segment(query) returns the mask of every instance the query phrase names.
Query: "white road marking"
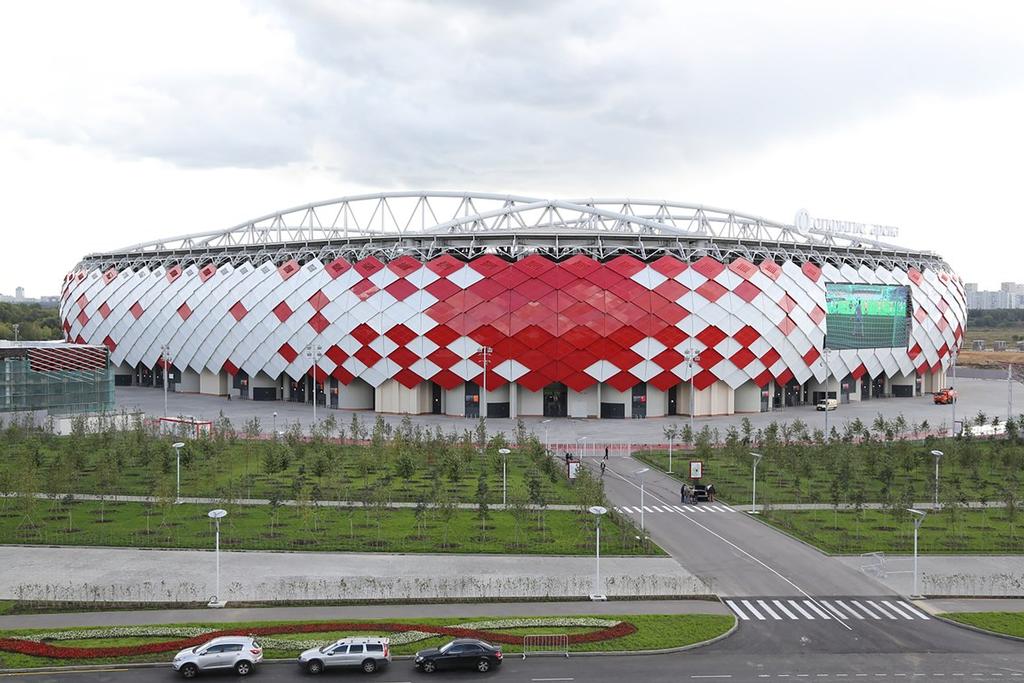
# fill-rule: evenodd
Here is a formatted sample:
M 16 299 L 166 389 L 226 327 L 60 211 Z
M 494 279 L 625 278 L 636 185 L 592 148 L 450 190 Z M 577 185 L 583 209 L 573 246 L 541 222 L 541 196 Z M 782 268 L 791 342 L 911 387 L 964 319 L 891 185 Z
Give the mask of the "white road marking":
M 746 608 L 753 616 L 759 620 L 764 620 L 764 616 L 747 600 L 743 600 L 741 601 Z
M 743 620 L 749 620 L 749 617 L 745 614 L 739 608 L 733 601 L 729 600 L 725 600 L 726 604 L 733 610 L 735 614 Z
M 695 679 L 720 678 L 732 678 L 732 675 L 728 674 L 723 675 L 691 675 L 690 678 Z
M 645 512 L 652 512 L 652 511 L 649 507 L 645 506 L 641 506 Z
M 867 603 L 869 604 L 882 615 L 892 620 L 896 620 L 897 617 L 890 614 L 883 608 L 879 604 L 874 601 L 868 600 Z
M 880 617 L 858 601 L 852 599 L 851 603 L 864 612 L 873 619 L 879 619 Z
M 823 600 L 819 600 L 820 604 L 834 617 L 844 620 L 848 618 L 842 611 L 832 605 L 827 601 Z
M 904 601 L 900 603 L 901 607 L 905 610 L 913 614 L 921 619 L 927 620 L 931 618 L 924 612 L 919 610 L 912 605 Z M 1017 675 L 1023 675 L 1021 674 L 1014 674 Z
M 681 512 L 685 512 L 685 511 L 682 507 L 674 505 L 673 506 L 673 507 L 676 511 Z
M 758 605 L 770 616 L 774 619 L 779 620 L 782 618 L 778 614 L 774 612 L 770 606 L 763 600 L 757 600 Z
M 542 682 L 569 681 L 573 681 L 576 679 L 565 677 L 559 678 L 532 678 L 531 681 Z
M 730 507 L 724 504 L 718 504 L 727 511 L 730 512 L 734 512 L 734 510 Z
M 824 611 L 817 606 L 814 601 L 808 600 L 802 601 L 811 609 L 821 616 L 824 620 L 830 620 L 832 617 Z
M 899 606 L 898 606 L 891 601 L 881 601 L 884 605 L 900 616 L 908 620 L 913 620 L 914 617 L 902 611 Z
M 761 566 L 792 587 L 805 597 L 813 600 L 812 596 L 802 589 L 793 581 L 760 559 L 756 557 L 733 542 L 692 518 L 689 518 L 692 523 Z M 637 489 L 641 487 L 613 470 L 610 470 L 612 474 L 627 484 L 632 486 Z M 854 629 L 841 620 L 832 620 L 850 632 Z M 653 493 L 652 497 L 657 500 L 662 500 Z
M 802 614 L 806 618 L 812 620 L 814 619 L 814 616 L 809 613 L 802 608 L 795 600 L 788 600 L 789 605 Z
M 862 620 L 864 619 L 864 616 L 853 609 L 840 600 L 836 600 L 834 601 L 842 607 L 856 618 Z
M 795 620 L 799 618 L 787 609 L 780 600 L 772 600 L 776 607 L 790 618 Z

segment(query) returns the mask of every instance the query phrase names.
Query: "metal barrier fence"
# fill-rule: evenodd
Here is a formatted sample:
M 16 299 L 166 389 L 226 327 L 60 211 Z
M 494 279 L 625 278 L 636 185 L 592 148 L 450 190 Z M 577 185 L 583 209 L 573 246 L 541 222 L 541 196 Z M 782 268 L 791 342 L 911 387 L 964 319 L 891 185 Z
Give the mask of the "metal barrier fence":
M 563 655 L 569 658 L 569 636 L 566 634 L 542 634 L 538 635 L 524 635 L 523 640 L 523 660 L 530 654 L 554 654 Z

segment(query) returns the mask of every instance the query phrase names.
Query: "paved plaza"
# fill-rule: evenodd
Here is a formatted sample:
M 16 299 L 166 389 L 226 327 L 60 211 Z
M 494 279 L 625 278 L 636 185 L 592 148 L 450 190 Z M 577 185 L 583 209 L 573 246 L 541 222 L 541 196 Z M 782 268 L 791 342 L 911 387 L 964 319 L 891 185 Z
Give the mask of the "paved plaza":
M 592 419 L 554 418 L 545 424 L 542 417 L 522 417 L 527 428 L 552 444 L 598 443 L 656 444 L 665 442 L 663 431 L 667 425 L 685 423 L 690 419 L 685 416 L 639 419 Z M 168 398 L 168 415 L 215 420 L 222 414 L 231 419 L 237 430 L 253 417 L 259 417 L 261 429 L 266 433 L 298 423 L 307 431 L 312 422 L 312 406 L 300 403 L 243 401 L 203 395 L 169 393 Z M 920 397 L 879 399 L 842 405 L 828 416 L 830 425 L 840 425 L 857 418 L 869 424 L 880 412 L 890 418 L 902 414 L 910 425 L 926 419 L 933 429 L 950 426 L 952 415 L 951 406 L 935 406 L 930 395 Z M 958 420 L 982 411 L 989 416 L 1005 416 L 1007 411 L 1007 389 L 1005 380 L 966 378 L 958 378 L 956 384 L 961 397 L 956 407 Z M 775 421 L 803 420 L 813 427 L 823 427 L 825 416 L 809 405 L 770 412 L 699 418 L 694 421 L 696 430 L 707 424 L 723 430 L 729 425 L 738 425 L 745 416 L 757 429 Z M 139 387 L 119 387 L 116 391 L 117 410 L 140 410 L 150 417 L 160 417 L 164 411 L 164 393 L 158 389 Z M 417 415 L 412 417 L 416 424 L 461 432 L 476 427 L 476 419 L 435 415 Z M 333 415 L 337 421 L 347 427 L 352 418 L 353 412 L 318 407 L 318 420 Z M 492 433 L 503 432 L 510 435 L 515 429 L 515 420 L 490 418 L 487 427 Z M 376 414 L 369 411 L 357 411 L 365 426 L 372 425 Z M 385 414 L 383 419 L 397 426 L 403 415 Z M 1017 383 L 1018 404 L 1024 411 L 1024 387 Z

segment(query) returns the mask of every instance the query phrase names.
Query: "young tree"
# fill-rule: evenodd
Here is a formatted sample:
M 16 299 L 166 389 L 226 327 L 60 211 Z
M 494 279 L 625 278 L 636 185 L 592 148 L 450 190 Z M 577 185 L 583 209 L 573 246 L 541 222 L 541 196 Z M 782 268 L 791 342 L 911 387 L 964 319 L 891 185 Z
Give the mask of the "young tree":
M 476 493 L 476 500 L 478 511 L 478 515 L 481 525 L 481 540 L 486 540 L 487 521 L 489 518 L 489 507 L 487 501 L 489 490 L 487 483 L 486 475 L 481 473 L 478 478 L 478 483 Z

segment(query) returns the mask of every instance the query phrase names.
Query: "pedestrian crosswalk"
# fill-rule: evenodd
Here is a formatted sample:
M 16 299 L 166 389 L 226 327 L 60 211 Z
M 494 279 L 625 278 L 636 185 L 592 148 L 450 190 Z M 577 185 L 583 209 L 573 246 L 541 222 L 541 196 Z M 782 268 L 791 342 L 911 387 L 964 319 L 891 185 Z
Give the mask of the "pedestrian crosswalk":
M 691 513 L 698 514 L 712 512 L 716 512 L 721 513 L 726 512 L 730 513 L 735 511 L 734 509 L 721 503 L 703 503 L 691 505 L 655 505 L 633 506 L 614 506 L 615 512 L 634 514 L 640 514 L 641 508 L 646 513 Z
M 741 621 L 799 620 L 841 620 L 846 621 L 869 620 L 930 620 L 929 616 L 904 600 L 888 598 L 857 598 L 740 598 L 724 599 L 725 603 Z

